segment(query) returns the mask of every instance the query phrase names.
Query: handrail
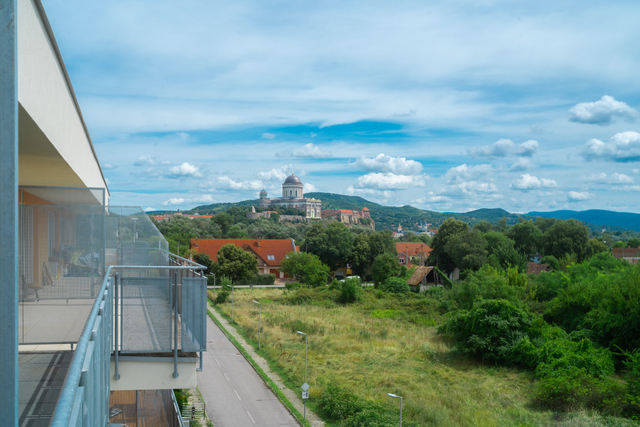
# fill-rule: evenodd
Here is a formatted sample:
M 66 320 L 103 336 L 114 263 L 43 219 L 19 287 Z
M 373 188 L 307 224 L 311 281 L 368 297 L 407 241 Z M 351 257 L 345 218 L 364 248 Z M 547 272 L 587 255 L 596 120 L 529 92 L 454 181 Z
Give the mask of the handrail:
M 67 427 L 69 423 L 71 415 L 71 411 L 59 410 L 62 408 L 72 408 L 76 397 L 76 393 L 80 384 L 84 362 L 91 339 L 92 331 L 100 311 L 100 305 L 109 288 L 111 275 L 112 271 L 119 269 L 161 269 L 184 270 L 188 269 L 193 270 L 203 270 L 208 268 L 194 262 L 198 266 L 141 266 L 115 265 L 109 266 L 105 274 L 102 284 L 77 344 L 64 381 L 50 424 L 51 427 Z
M 205 270 L 207 267 L 197 263 L 194 261 L 181 257 L 178 255 L 172 253 L 164 249 L 160 248 L 160 252 L 166 252 L 169 256 L 177 259 L 181 261 L 186 262 L 198 267 L 204 267 Z M 200 268 L 195 268 L 198 269 Z

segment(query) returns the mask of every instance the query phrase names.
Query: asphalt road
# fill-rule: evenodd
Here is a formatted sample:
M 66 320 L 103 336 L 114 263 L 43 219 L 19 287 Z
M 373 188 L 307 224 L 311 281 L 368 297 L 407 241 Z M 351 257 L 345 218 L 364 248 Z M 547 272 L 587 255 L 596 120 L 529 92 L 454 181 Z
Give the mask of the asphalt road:
M 206 404 L 207 415 L 213 422 L 216 427 L 246 427 L 295 426 L 299 425 L 292 416 L 262 380 L 241 354 L 209 317 L 207 317 L 207 352 L 203 352 L 203 371 L 197 373 L 197 383 Z

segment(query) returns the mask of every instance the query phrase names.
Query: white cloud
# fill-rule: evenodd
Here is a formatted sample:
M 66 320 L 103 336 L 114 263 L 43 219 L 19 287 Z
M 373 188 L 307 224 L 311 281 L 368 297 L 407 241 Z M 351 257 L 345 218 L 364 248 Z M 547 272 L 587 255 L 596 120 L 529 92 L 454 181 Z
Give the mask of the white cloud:
M 177 206 L 189 204 L 200 203 L 204 203 L 208 204 L 215 203 L 216 200 L 209 194 L 203 194 L 197 197 L 189 198 L 184 198 L 180 197 L 176 198 L 171 198 L 161 203 L 164 206 Z
M 540 144 L 535 140 L 529 140 L 519 145 L 508 139 L 501 139 L 490 146 L 474 147 L 468 149 L 467 154 L 474 158 L 485 157 L 490 158 L 494 158 L 514 156 L 530 157 L 534 155 Z
M 135 166 L 151 165 L 155 165 L 158 163 L 157 160 L 158 156 L 150 156 L 142 155 L 134 162 Z
M 273 139 L 277 136 L 276 135 L 271 133 L 266 132 L 262 134 L 262 138 L 267 139 Z
M 105 163 L 103 164 L 102 165 L 102 169 L 105 170 L 111 170 L 116 168 L 118 166 L 113 165 L 109 163 Z
M 513 181 L 510 187 L 518 190 L 525 191 L 533 190 L 543 188 L 554 188 L 558 187 L 556 181 L 551 179 L 540 178 L 527 174 L 523 174 L 520 178 Z
M 630 184 L 634 182 L 634 178 L 627 175 L 626 174 L 614 173 L 609 177 L 606 173 L 603 172 L 599 173 L 593 173 L 589 176 L 584 178 L 585 181 L 590 182 L 604 183 L 615 184 Z
M 161 203 L 164 206 L 172 206 L 181 205 L 187 201 L 183 198 L 169 198 L 171 199 L 165 201 Z
M 588 192 L 580 192 L 570 191 L 567 197 L 569 202 L 578 201 L 584 201 L 590 199 L 595 196 Z
M 176 166 L 169 169 L 167 176 L 169 178 L 175 178 L 196 177 L 203 177 L 199 170 L 199 168 L 184 161 L 180 166 Z
M 229 189 L 236 190 L 260 190 L 264 187 L 264 183 L 260 180 L 256 180 L 241 182 L 235 181 L 229 177 L 225 176 L 216 178 L 216 182 Z
M 635 174 L 636 174 L 640 173 L 640 171 L 638 169 L 634 169 L 631 171 Z
M 311 131 L 310 136 L 313 138 L 317 137 L 318 134 L 313 132 L 312 133 Z
M 143 210 L 146 212 L 153 211 L 157 210 L 153 207 L 148 207 Z
M 380 190 L 394 190 L 405 189 L 418 186 L 424 186 L 427 176 L 399 175 L 392 173 L 370 173 L 360 177 L 356 180 L 355 187 L 358 188 L 370 188 Z
M 586 161 L 597 160 L 623 162 L 633 162 L 640 161 L 640 133 L 633 131 L 628 131 L 615 134 L 607 143 L 594 138 L 588 141 L 583 148 L 581 154 Z
M 394 193 L 391 191 L 383 191 L 375 189 L 369 188 L 356 188 L 353 186 L 348 186 L 345 192 L 348 195 L 371 196 L 383 201 L 387 201 L 393 197 Z
M 491 180 L 494 172 L 495 171 L 492 166 L 488 164 L 472 165 L 463 164 L 459 166 L 451 168 L 445 173 L 445 178 L 448 178 L 447 184 L 452 184 L 465 181 L 474 180 L 483 180 L 481 181 Z
M 316 186 L 312 184 L 308 183 L 303 183 L 303 188 L 304 192 L 317 192 L 318 190 Z
M 639 192 L 640 190 L 640 185 L 627 185 L 620 187 L 620 190 L 623 191 L 630 191 Z
M 262 171 L 257 173 L 256 176 L 258 179 L 266 181 L 284 181 L 287 177 L 289 173 L 293 170 L 293 165 L 286 165 L 279 168 L 275 168 L 268 171 Z
M 308 143 L 301 147 L 302 148 L 284 150 L 276 152 L 276 157 L 283 157 L 306 158 L 328 158 L 332 157 L 332 153 L 328 151 L 322 151 L 319 147 L 312 143 Z
M 361 169 L 370 172 L 386 172 L 405 175 L 414 175 L 418 174 L 422 171 L 423 167 L 421 163 L 413 160 L 408 160 L 403 157 L 391 157 L 382 153 L 373 158 L 369 158 L 362 156 L 355 161 L 354 164 Z
M 578 123 L 593 124 L 604 126 L 611 124 L 616 117 L 631 122 L 635 120 L 638 116 L 638 111 L 629 106 L 626 103 L 615 100 L 612 96 L 605 95 L 599 101 L 593 102 L 586 102 L 577 104 L 569 110 L 569 121 Z
M 510 170 L 510 171 L 515 172 L 520 171 L 524 171 L 532 169 L 534 166 L 533 162 L 530 159 L 526 158 L 519 158 L 516 162 L 511 165 Z
M 441 194 L 452 196 L 458 195 L 459 196 L 475 196 L 479 193 L 498 193 L 498 188 L 492 183 L 481 182 L 475 181 L 469 181 L 465 182 L 461 182 L 454 185 L 447 185 L 441 192 Z

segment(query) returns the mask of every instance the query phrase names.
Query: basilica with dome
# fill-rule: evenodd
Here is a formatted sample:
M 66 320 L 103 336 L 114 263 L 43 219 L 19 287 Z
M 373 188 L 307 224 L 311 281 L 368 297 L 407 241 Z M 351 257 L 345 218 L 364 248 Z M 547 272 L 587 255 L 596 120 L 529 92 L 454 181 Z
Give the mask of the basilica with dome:
M 280 206 L 297 209 L 305 213 L 305 218 L 322 218 L 321 207 L 321 200 L 310 198 L 304 198 L 303 189 L 303 184 L 299 178 L 293 174 L 287 177 L 282 185 L 282 197 L 270 199 L 265 190 L 260 191 L 259 207 L 266 208 Z

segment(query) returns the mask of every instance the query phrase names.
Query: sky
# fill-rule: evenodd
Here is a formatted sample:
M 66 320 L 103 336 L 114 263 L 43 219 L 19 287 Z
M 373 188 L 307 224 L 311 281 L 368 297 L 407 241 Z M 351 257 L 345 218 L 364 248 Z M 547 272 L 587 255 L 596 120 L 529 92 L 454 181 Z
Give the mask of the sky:
M 308 190 L 355 195 L 380 204 L 450 212 L 464 212 L 480 208 L 502 208 L 512 212 L 601 209 L 640 213 L 640 55 L 638 50 L 640 1 L 465 1 L 185 0 L 181 2 L 160 0 L 43 0 L 109 187 L 111 204 L 141 206 L 147 210 L 185 210 L 199 205 L 257 198 L 261 189 L 278 198 L 285 176 L 295 172 Z

